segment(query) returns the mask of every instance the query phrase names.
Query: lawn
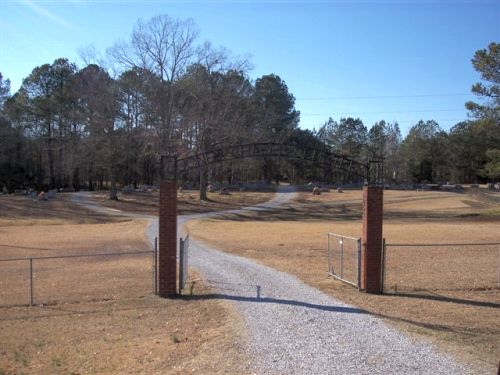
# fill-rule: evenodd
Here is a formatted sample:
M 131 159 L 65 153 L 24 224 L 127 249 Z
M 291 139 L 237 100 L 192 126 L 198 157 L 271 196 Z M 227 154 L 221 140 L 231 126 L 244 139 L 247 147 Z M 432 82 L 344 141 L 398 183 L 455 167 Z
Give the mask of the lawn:
M 177 193 L 177 206 L 179 214 L 190 214 L 215 211 L 220 211 L 236 209 L 246 207 L 265 202 L 272 198 L 275 193 L 269 192 L 231 192 L 227 195 L 221 195 L 215 192 L 207 192 L 208 201 L 199 201 L 199 192 L 195 190 L 184 190 Z M 158 215 L 159 192 L 136 192 L 125 194 L 120 192 L 118 201 L 109 201 L 107 192 L 97 192 L 93 194 L 93 199 L 101 205 L 126 212 L 131 212 L 152 215 Z

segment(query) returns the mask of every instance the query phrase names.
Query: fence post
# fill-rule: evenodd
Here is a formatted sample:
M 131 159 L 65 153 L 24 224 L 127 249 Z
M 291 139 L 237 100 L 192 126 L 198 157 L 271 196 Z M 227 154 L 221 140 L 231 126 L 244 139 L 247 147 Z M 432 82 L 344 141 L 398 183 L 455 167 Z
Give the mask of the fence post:
M 340 240 L 340 275 L 342 279 L 343 277 L 343 259 L 344 251 L 343 253 L 344 245 L 344 237 L 341 237 Z
M 382 294 L 384 291 L 385 272 L 386 256 L 386 240 L 384 237 L 382 240 L 382 247 L 381 266 L 381 278 L 380 276 L 381 281 L 380 290 Z
M 357 242 L 357 280 L 358 290 L 362 289 L 361 288 L 361 239 L 358 239 Z
M 327 241 L 328 259 L 328 271 L 329 273 L 333 273 L 332 268 L 331 254 L 330 239 L 330 235 L 331 234 L 327 233 Z
M 29 258 L 30 266 L 30 306 L 33 306 L 34 301 L 33 296 L 33 259 L 31 258 Z
M 157 285 L 157 257 L 158 243 L 158 239 L 156 236 L 154 240 L 153 260 L 153 294 L 156 295 L 158 294 Z
M 179 239 L 179 295 L 181 294 L 182 288 L 183 287 L 182 282 L 184 279 L 184 242 L 181 236 Z

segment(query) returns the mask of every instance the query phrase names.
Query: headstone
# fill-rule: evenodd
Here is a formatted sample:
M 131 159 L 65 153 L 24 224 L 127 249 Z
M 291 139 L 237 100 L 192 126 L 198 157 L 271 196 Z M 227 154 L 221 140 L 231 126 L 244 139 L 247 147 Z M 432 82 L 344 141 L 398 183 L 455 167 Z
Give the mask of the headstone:
M 453 184 L 449 185 L 443 185 L 441 186 L 441 190 L 446 191 L 453 191 L 457 192 L 459 191 L 463 191 L 463 189 L 462 185 L 458 184 Z
M 126 194 L 130 194 L 130 193 L 134 192 L 135 189 L 134 188 L 132 185 L 128 185 L 122 188 L 122 192 Z

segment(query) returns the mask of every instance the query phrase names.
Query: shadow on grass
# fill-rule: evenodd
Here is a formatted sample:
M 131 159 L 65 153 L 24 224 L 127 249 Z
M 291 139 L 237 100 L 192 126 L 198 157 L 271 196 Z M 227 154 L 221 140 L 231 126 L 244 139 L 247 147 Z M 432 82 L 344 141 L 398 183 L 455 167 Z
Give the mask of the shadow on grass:
M 243 211 L 240 213 L 235 213 L 219 214 L 215 219 L 244 222 L 251 221 L 274 222 L 281 221 L 285 222 L 300 221 L 345 221 L 362 220 L 362 215 L 361 210 L 356 207 L 345 207 L 340 206 L 336 207 L 329 205 L 322 204 L 311 207 L 285 207 L 277 209 L 268 209 L 260 211 Z M 418 212 L 396 212 L 386 211 L 384 214 L 384 220 L 398 220 L 411 221 L 430 220 L 439 222 L 443 221 L 448 223 L 452 221 L 461 222 L 465 220 L 471 220 L 476 221 L 480 220 L 489 222 L 494 221 L 500 221 L 500 215 L 494 216 L 480 215 L 458 216 L 454 214 L 438 213 L 434 213 L 426 211 Z
M 362 207 L 361 203 L 330 203 L 319 202 L 315 203 L 301 203 L 284 205 L 278 208 L 270 207 L 259 210 L 243 210 L 240 212 L 234 212 L 219 214 L 216 219 L 242 222 L 251 221 L 274 222 L 282 221 L 285 222 L 308 221 L 350 221 L 362 219 Z M 423 211 L 419 212 L 413 211 L 393 211 L 387 210 L 384 215 L 384 220 L 419 220 L 423 219 L 428 220 L 464 220 L 452 214 L 444 213 L 434 213 L 430 211 Z
M 313 205 L 315 206 L 305 205 L 297 205 L 293 206 L 289 205 L 283 206 L 279 208 L 270 208 L 264 207 L 260 210 L 244 210 L 240 212 L 233 212 L 225 214 L 219 214 L 216 219 L 220 220 L 241 221 L 239 222 L 252 221 L 274 222 L 283 221 L 287 222 L 296 221 L 308 221 L 337 220 L 361 220 L 361 211 L 357 209 L 352 209 L 346 206 L 332 207 L 326 204 Z
M 439 294 L 405 293 L 398 292 L 397 294 L 393 293 L 384 293 L 384 295 L 394 297 L 398 297 L 429 300 L 434 301 L 446 302 L 459 304 L 480 307 L 488 307 L 493 308 L 500 309 L 500 304 L 498 303 L 482 301 L 473 300 L 451 297 L 444 296 Z
M 141 311 L 146 310 L 161 310 L 166 308 L 163 304 L 158 304 L 162 299 L 151 296 L 147 297 L 139 297 L 135 299 L 127 299 L 99 298 L 83 301 L 68 301 L 57 303 L 43 304 L 31 306 L 27 304 L 16 304 L 0 306 L 0 322 L 7 321 L 19 321 L 30 320 L 34 321 L 42 319 L 55 318 L 66 316 L 78 316 L 98 314 L 109 314 L 113 312 Z M 138 303 L 138 306 L 134 306 L 128 307 L 115 305 L 122 301 L 134 301 Z M 1 316 L 7 312 L 12 311 L 16 309 L 20 310 L 17 316 Z M 92 306 L 92 309 L 85 309 L 86 306 Z M 84 306 L 79 310 L 78 306 Z M 165 301 L 170 301 L 166 298 Z
M 76 316 L 79 317 L 87 315 L 103 315 L 116 314 L 117 312 L 142 311 L 149 310 L 160 311 L 166 308 L 163 303 L 157 304 L 163 300 L 166 302 L 180 300 L 187 302 L 192 302 L 208 300 L 223 300 L 262 303 L 269 303 L 302 307 L 335 313 L 362 314 L 370 314 L 367 312 L 357 308 L 337 306 L 321 305 L 313 304 L 299 301 L 269 298 L 234 296 L 222 294 L 200 294 L 202 295 L 184 296 L 178 296 L 168 299 L 156 298 L 150 301 L 153 305 L 147 303 L 132 307 L 111 305 L 105 304 L 98 308 L 86 310 L 76 308 L 79 304 L 60 304 L 37 306 L 29 307 L 25 305 L 13 306 L 0 308 L 0 322 L 19 321 L 34 321 L 46 319 Z M 17 316 L 2 316 L 3 310 L 7 311 L 17 307 L 24 308 Z M 110 302 L 118 302 L 115 300 L 107 300 L 97 301 L 89 302 L 85 304 L 95 303 Z
M 301 301 L 281 299 L 261 297 L 247 297 L 214 293 L 212 294 L 206 294 L 187 296 L 180 296 L 181 299 L 188 301 L 211 300 L 222 300 L 257 303 L 279 304 L 284 305 L 302 307 L 335 313 L 360 314 L 367 314 L 390 321 L 406 323 L 411 325 L 436 331 L 460 333 L 470 335 L 469 327 L 459 327 L 448 325 L 425 322 L 394 316 L 376 313 L 354 307 L 347 307 L 331 305 L 319 305 Z M 492 331 L 497 332 L 497 330 Z
M 434 331 L 459 334 L 470 337 L 478 333 L 484 333 L 477 329 L 471 330 L 471 328 L 467 326 L 459 325 L 450 325 L 431 323 L 393 316 L 382 314 L 371 313 L 375 316 L 379 318 L 386 319 L 390 321 L 408 324 L 412 326 L 423 328 Z M 496 329 L 490 328 L 487 333 L 494 335 L 499 333 L 500 331 Z

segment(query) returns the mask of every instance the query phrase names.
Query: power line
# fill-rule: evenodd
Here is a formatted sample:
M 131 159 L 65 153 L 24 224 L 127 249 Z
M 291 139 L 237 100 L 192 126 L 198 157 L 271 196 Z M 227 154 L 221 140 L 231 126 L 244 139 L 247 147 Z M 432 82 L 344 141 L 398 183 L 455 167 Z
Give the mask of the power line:
M 322 97 L 310 97 L 296 98 L 296 100 L 309 101 L 315 101 L 340 100 L 363 99 L 393 98 L 409 98 L 432 97 L 449 97 L 466 96 L 470 96 L 472 93 L 450 93 L 448 94 L 422 94 L 400 95 L 379 95 L 357 96 L 344 96 Z
M 381 111 L 359 112 L 342 112 L 326 113 L 302 114 L 300 115 L 306 117 L 313 116 L 329 116 L 333 115 L 360 114 L 383 114 L 390 113 L 388 114 L 397 113 L 409 113 L 432 112 L 447 112 L 462 111 L 466 108 L 461 108 L 459 109 L 437 109 L 417 110 L 413 110 L 391 111 Z
M 403 121 L 395 120 L 389 120 L 386 122 L 392 123 L 405 124 L 403 123 L 413 124 L 413 125 L 411 125 L 400 127 L 402 129 L 411 127 L 415 124 L 420 120 L 401 120 Z M 451 119 L 446 119 L 434 120 L 438 123 L 453 121 L 459 122 L 462 121 L 467 121 L 467 119 L 463 118 L 452 118 L 454 119 L 449 118 Z M 316 127 L 320 127 L 324 125 L 324 121 L 323 123 L 307 124 L 302 124 L 301 122 L 300 126 L 308 128 Z

